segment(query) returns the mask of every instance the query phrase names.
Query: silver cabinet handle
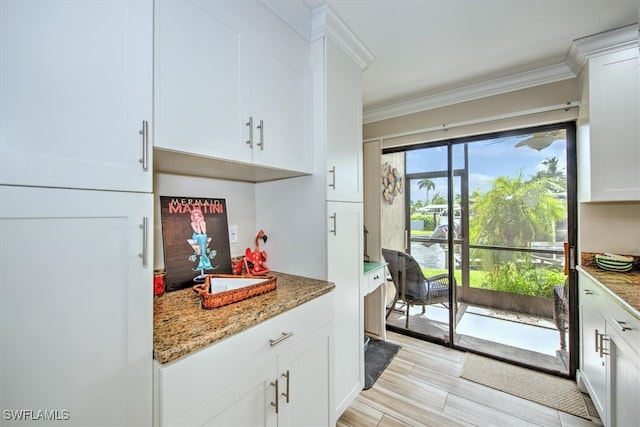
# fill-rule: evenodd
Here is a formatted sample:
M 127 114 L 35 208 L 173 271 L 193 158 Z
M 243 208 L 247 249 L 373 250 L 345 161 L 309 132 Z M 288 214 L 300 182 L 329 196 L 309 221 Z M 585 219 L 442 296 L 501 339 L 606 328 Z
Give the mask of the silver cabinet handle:
M 332 216 L 329 218 L 333 220 L 333 230 L 329 230 L 329 232 L 334 234 L 334 236 L 337 235 L 337 214 L 334 212 Z
M 142 239 L 143 239 L 142 251 L 139 255 L 142 260 L 142 264 L 143 268 L 147 268 L 148 264 L 148 235 L 149 221 L 148 217 L 143 217 L 143 221 L 140 227 L 143 233 Z
M 290 402 L 289 398 L 290 400 L 290 373 L 288 369 L 286 372 L 281 375 L 286 378 L 286 392 L 283 392 L 282 394 L 286 399 L 286 403 L 288 403 Z
M 148 121 L 143 120 L 142 125 L 142 129 L 138 131 L 141 136 L 142 134 L 142 141 L 143 145 L 142 150 L 142 157 L 139 161 L 142 165 L 143 171 L 148 171 L 148 154 L 149 146 L 148 125 Z
M 592 290 L 588 289 L 584 289 L 585 296 L 586 295 L 592 295 L 594 294 Z
M 609 338 L 604 334 L 600 334 L 600 347 L 599 354 L 602 359 L 605 355 L 609 355 L 610 354 L 608 350 L 604 348 L 604 341 L 609 341 Z
M 282 334 L 279 338 L 275 339 L 269 339 L 269 345 L 272 347 L 291 337 L 292 336 L 294 332 L 292 331 L 287 333 L 283 332 Z
M 599 353 L 600 334 L 599 333 L 597 329 L 595 331 L 595 352 L 598 353 Z
M 335 166 L 333 166 L 331 170 L 327 171 L 332 174 L 332 182 L 333 183 L 329 184 L 329 187 L 334 189 L 335 191 L 336 185 L 336 181 L 335 174 L 336 176 Z
M 263 120 L 260 120 L 260 124 L 257 127 L 260 131 L 259 143 L 257 145 L 261 148 L 259 149 L 264 150 L 264 125 Z
M 274 387 L 275 387 L 275 402 L 271 402 L 271 406 L 275 407 L 275 413 L 278 414 L 279 408 L 279 403 L 278 405 L 279 399 L 278 385 L 278 381 L 276 378 L 275 382 L 271 382 L 270 385 Z
M 632 328 L 628 326 L 626 326 L 626 322 L 624 321 L 620 321 L 616 319 L 613 319 L 613 321 L 619 329 L 623 332 L 630 330 L 632 330 Z
M 253 119 L 251 115 L 249 118 L 249 120 L 245 125 L 249 127 L 249 138 L 246 142 L 248 145 L 249 143 L 250 148 L 253 148 Z

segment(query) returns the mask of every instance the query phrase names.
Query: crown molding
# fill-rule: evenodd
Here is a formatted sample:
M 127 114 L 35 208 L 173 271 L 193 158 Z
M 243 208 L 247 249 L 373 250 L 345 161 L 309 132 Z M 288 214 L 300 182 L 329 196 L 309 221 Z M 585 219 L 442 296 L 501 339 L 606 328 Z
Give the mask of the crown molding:
M 575 40 L 571 44 L 566 60 L 566 63 L 577 76 L 588 60 L 591 57 L 613 52 L 632 47 L 637 47 L 639 41 L 638 36 L 639 24 L 635 24 Z
M 261 2 L 290 26 L 306 40 L 310 41 L 310 37 L 312 25 L 312 9 L 303 2 L 284 2 L 276 0 L 260 0 Z
M 556 82 L 573 78 L 576 76 L 565 63 L 561 63 L 544 67 L 463 87 L 456 89 L 376 108 L 368 109 L 363 112 L 363 124 L 369 123 L 459 103 L 501 94 L 513 91 Z
M 363 69 L 367 68 L 375 58 L 365 45 L 361 42 L 355 34 L 335 13 L 326 3 L 313 10 L 311 41 L 326 37 L 330 37 L 340 45 L 359 65 Z
M 632 25 L 575 40 L 571 45 L 564 62 L 500 78 L 494 79 L 448 91 L 395 103 L 383 106 L 366 109 L 363 113 L 363 123 L 365 124 L 428 110 L 436 108 L 477 99 L 564 80 L 575 78 L 590 57 L 631 47 L 638 46 L 638 24 Z
M 286 2 L 275 0 L 259 0 L 284 21 L 306 40 L 310 42 L 323 37 L 328 36 L 335 40 L 364 70 L 375 58 L 368 49 L 353 32 L 330 7 L 327 3 L 322 3 L 313 9 L 304 2 Z

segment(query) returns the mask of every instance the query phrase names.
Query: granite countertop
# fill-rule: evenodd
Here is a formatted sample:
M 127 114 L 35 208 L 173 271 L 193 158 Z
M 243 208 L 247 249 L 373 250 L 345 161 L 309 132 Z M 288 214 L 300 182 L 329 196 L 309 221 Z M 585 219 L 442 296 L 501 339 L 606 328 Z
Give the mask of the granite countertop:
M 154 359 L 163 364 L 173 361 L 226 337 L 237 333 L 331 291 L 336 287 L 333 283 L 315 279 L 275 272 L 268 274 L 277 278 L 277 287 L 274 291 L 222 307 L 210 310 L 201 309 L 201 297 L 190 288 L 175 291 L 154 297 L 153 343 Z
M 594 257 L 596 253 L 581 253 L 581 263 L 580 268 L 598 282 L 605 287 L 632 309 L 635 310 L 635 315 L 640 318 L 640 256 L 633 256 L 635 260 L 633 269 L 628 272 L 612 272 L 601 269 L 596 265 Z

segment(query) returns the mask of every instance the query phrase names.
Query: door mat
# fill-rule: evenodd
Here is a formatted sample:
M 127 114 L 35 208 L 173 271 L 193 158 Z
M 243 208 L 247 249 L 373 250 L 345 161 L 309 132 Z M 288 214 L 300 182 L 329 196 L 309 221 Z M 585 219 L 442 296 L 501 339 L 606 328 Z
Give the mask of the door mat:
M 471 353 L 467 353 L 461 370 L 460 377 L 555 409 L 586 419 L 591 419 L 584 399 L 575 382 L 571 380 L 535 371 L 477 355 Z
M 393 359 L 398 352 L 401 346 L 381 340 L 371 339 L 368 344 L 364 355 L 365 363 L 365 385 L 363 390 L 367 390 L 373 386 L 379 377 Z

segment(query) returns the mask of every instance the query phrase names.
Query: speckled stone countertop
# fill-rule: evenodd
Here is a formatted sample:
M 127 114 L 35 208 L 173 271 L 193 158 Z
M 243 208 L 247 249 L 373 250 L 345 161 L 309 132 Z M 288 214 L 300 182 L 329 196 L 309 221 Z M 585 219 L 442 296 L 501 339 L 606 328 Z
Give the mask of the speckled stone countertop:
M 277 277 L 277 288 L 273 291 L 216 309 L 208 310 L 202 309 L 200 296 L 190 288 L 175 291 L 154 297 L 154 334 L 153 338 L 154 352 L 154 359 L 161 363 L 168 363 L 202 348 L 216 341 L 239 332 L 329 292 L 336 287 L 333 283 L 315 279 L 274 272 L 269 275 Z
M 581 263 L 580 268 L 598 282 L 609 290 L 631 308 L 635 310 L 635 315 L 640 318 L 640 256 L 630 255 L 634 257 L 634 268 L 628 272 L 612 272 L 604 270 L 598 267 L 595 262 L 595 253 L 582 252 L 581 256 Z

